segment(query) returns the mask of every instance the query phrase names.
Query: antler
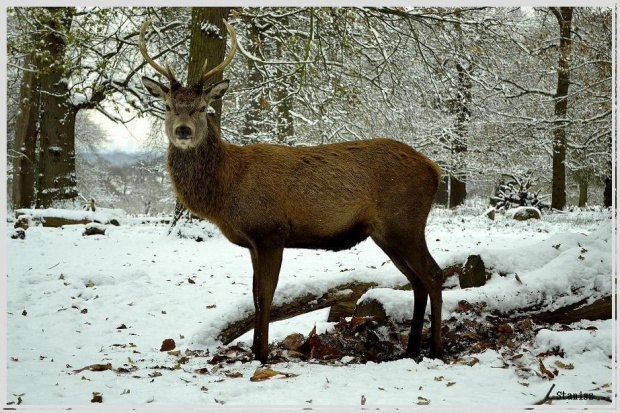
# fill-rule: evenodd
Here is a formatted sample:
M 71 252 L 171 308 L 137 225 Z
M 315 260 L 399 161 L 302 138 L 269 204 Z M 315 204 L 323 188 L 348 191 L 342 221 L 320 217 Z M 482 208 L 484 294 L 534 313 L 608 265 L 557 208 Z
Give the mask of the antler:
M 170 81 L 171 85 L 178 83 L 178 82 L 175 78 L 174 74 L 170 68 L 167 63 L 165 68 L 156 63 L 149 55 L 147 51 L 145 40 L 145 36 L 147 29 L 150 24 L 150 20 L 146 20 L 142 24 L 139 37 L 139 49 L 146 62 L 150 64 L 154 69 L 165 76 Z
M 237 39 L 236 34 L 234 30 L 230 24 L 224 19 L 223 20 L 226 27 L 227 31 L 231 37 L 231 49 L 226 57 L 223 62 L 218 65 L 209 71 L 210 72 L 205 73 L 207 66 L 207 60 L 205 60 L 202 70 L 202 74 L 200 79 L 196 85 L 201 87 L 207 80 L 216 74 L 222 71 L 225 67 L 229 65 L 233 58 L 237 48 Z

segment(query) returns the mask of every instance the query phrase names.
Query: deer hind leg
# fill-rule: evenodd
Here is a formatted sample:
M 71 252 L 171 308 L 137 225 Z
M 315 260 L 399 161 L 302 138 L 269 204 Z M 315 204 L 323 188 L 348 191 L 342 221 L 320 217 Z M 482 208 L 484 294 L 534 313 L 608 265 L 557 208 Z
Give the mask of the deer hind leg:
M 414 304 L 413 315 L 407 348 L 405 354 L 408 357 L 418 360 L 421 354 L 421 342 L 424 319 L 428 300 L 428 290 L 417 275 L 409 266 L 401 253 L 397 252 L 395 248 L 391 248 L 387 244 L 374 236 L 375 241 L 389 257 L 397 268 L 401 271 L 412 284 L 414 296 Z
M 443 272 L 434 259 L 428 250 L 425 239 L 422 235 L 417 241 L 412 243 L 413 248 L 410 246 L 404 254 L 405 261 L 408 265 L 419 277 L 422 283 L 426 288 L 430 297 L 431 311 L 431 343 L 430 356 L 434 358 L 442 358 L 442 348 L 441 331 Z
M 254 335 L 252 349 L 257 359 L 265 363 L 268 358 L 268 335 L 270 312 L 273 299 L 279 276 L 283 252 L 283 248 L 253 248 L 251 252 L 253 268 L 253 294 L 255 313 Z

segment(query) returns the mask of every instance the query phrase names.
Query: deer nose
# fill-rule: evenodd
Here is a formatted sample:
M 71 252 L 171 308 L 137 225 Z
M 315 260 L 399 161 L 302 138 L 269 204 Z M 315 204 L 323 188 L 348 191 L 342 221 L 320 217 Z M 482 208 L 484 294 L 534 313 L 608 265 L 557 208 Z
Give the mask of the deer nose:
M 180 126 L 175 129 L 175 135 L 176 135 L 178 139 L 189 139 L 191 134 L 191 128 L 187 126 Z

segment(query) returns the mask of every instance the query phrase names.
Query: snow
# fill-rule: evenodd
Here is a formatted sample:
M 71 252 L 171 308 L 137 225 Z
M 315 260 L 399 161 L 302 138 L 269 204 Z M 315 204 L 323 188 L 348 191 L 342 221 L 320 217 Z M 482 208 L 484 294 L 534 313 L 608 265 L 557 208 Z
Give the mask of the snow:
M 596 330 L 553 331 L 548 329 L 544 329 L 538 332 L 535 343 L 535 345 L 538 351 L 547 351 L 559 346 L 569 355 L 577 355 L 593 351 L 599 351 L 610 358 L 612 354 L 612 344 L 610 340 L 601 339 L 601 337 L 611 337 L 611 323 L 585 323 L 590 325 L 599 326 Z
M 205 21 L 201 23 L 201 31 L 205 32 L 208 34 L 218 34 L 219 36 L 220 31 L 218 27 L 210 22 Z
M 202 235 L 203 242 L 166 235 L 169 228 L 126 216 L 120 211 L 98 209 L 96 213 L 119 219 L 120 226 L 107 226 L 106 236 L 82 237 L 85 225 L 68 225 L 62 228 L 30 226 L 24 240 L 11 239 L 12 225 L 7 223 L 7 401 L 22 400 L 22 405 L 91 405 L 92 392 L 103 393 L 103 405 L 233 405 L 360 406 L 363 395 L 367 406 L 416 406 L 428 400 L 431 406 L 454 405 L 528 405 L 540 400 L 554 383 L 556 391 L 592 393 L 610 397 L 606 386 L 612 382 L 612 320 L 574 323 L 570 332 L 553 325 L 539 331 L 534 341 L 522 349 L 524 363 L 537 370 L 537 355 L 559 346 L 566 354 L 544 358 L 548 369 L 555 360 L 575 366 L 569 370 L 560 369 L 553 381 L 532 375 L 524 385 L 514 365 L 503 369 L 502 353 L 491 349 L 475 355 L 480 361 L 472 366 L 424 358 L 420 363 L 407 359 L 381 363 L 351 364 L 346 356 L 337 366 L 309 362 L 284 362 L 269 367 L 299 375 L 251 383 L 250 379 L 260 362 L 235 363 L 222 368 L 208 364 L 210 357 L 189 357 L 187 364 L 178 364 L 179 356 L 159 351 L 163 340 L 173 338 L 181 356 L 187 351 L 216 351 L 218 331 L 231 321 L 252 312 L 252 274 L 249 252 L 226 241 L 213 226 L 201 224 L 196 233 Z M 519 222 L 498 214 L 494 222 L 480 215 L 481 211 L 434 209 L 426 231 L 429 248 L 441 267 L 464 262 L 469 254 L 480 254 L 487 267 L 493 267 L 492 278 L 481 288 L 444 290 L 444 319 L 451 316 L 459 300 L 488 302 L 488 308 L 506 312 L 530 303 L 543 302 L 550 307 L 611 294 L 612 283 L 611 212 L 596 212 L 544 215 L 542 220 Z M 379 286 L 366 294 L 387 303 L 386 310 L 397 319 L 409 319 L 412 309 L 413 293 L 389 289 L 407 282 L 378 247 L 368 240 L 347 251 L 286 250 L 275 300 L 276 304 L 308 292 L 317 293 L 353 280 L 376 282 Z M 316 324 L 318 333 L 332 328 L 327 321 L 328 308 L 270 325 L 270 340 L 281 339 L 292 333 L 308 334 Z M 78 370 L 90 365 L 111 363 L 113 368 L 137 368 L 132 372 Z M 58 210 L 28 210 L 30 216 L 68 213 Z M 604 402 L 582 400 L 553 403 L 574 406 Z M 67 215 L 92 219 L 93 212 L 75 210 Z M 251 330 L 234 342 L 251 344 Z M 243 373 L 241 378 L 226 377 L 226 371 Z M 206 367 L 207 375 L 195 372 Z M 580 287 L 572 293 L 569 285 Z

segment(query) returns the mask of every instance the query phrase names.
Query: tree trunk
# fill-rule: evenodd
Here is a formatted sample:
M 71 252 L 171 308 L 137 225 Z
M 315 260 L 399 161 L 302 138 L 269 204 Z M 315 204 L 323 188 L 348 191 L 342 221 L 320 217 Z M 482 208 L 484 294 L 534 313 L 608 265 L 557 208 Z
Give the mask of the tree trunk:
M 578 206 L 581 208 L 585 207 L 587 203 L 588 195 L 588 182 L 587 178 L 584 178 L 579 181 L 579 199 Z
M 77 111 L 69 100 L 68 84 L 65 80 L 66 69 L 65 64 L 66 38 L 65 34 L 70 30 L 74 8 L 48 8 L 46 16 L 49 20 L 42 22 L 48 30 L 43 34 L 42 39 L 46 47 L 41 58 L 40 84 L 41 90 L 40 140 L 39 153 L 37 196 L 36 204 L 38 208 L 46 208 L 58 203 L 75 201 L 77 194 L 75 166 L 75 123 Z
M 16 119 L 16 126 L 13 153 L 12 205 L 14 209 L 33 207 L 35 199 L 35 159 L 37 136 L 37 125 L 39 114 L 39 105 L 40 95 L 37 68 L 37 62 L 34 54 L 26 56 L 24 67 L 29 70 L 24 71 L 20 91 L 19 112 Z
M 552 208 L 560 210 L 566 206 L 566 167 L 565 163 L 566 155 L 566 125 L 567 113 L 568 93 L 570 82 L 570 66 L 569 62 L 571 51 L 571 29 L 573 8 L 569 7 L 563 7 L 559 8 L 551 8 L 551 10 L 558 20 L 560 31 L 560 53 L 557 70 L 558 78 L 555 100 L 555 126 L 553 142 L 553 153 Z
M 218 65 L 224 60 L 226 53 L 226 46 L 227 32 L 222 19 L 228 18 L 230 7 L 193 7 L 191 12 L 190 35 L 190 54 L 188 72 L 188 83 L 191 84 L 196 82 L 200 77 L 205 60 L 207 60 L 207 71 Z M 217 100 L 211 104 L 215 110 L 214 120 L 215 124 L 219 129 L 221 121 L 221 100 Z M 223 80 L 223 71 L 209 79 L 205 86 Z M 209 29 L 214 26 L 217 27 L 217 31 Z
M 612 207 L 612 202 L 614 190 L 613 185 L 612 178 L 606 178 L 605 180 L 604 197 L 604 206 L 607 207 Z
M 261 74 L 254 61 L 248 59 L 247 64 L 248 75 L 247 76 L 247 87 L 255 90 L 255 95 L 249 99 L 248 106 L 245 112 L 243 131 L 242 131 L 244 143 L 252 143 L 257 141 L 257 135 L 260 131 L 259 127 L 261 116 L 261 106 L 259 100 L 262 96 L 263 92 L 260 86 L 263 80 Z M 248 47 L 248 52 L 257 57 L 260 53 L 260 46 L 261 42 L 259 29 L 256 25 L 254 19 L 249 19 L 246 23 L 248 26 L 248 36 L 250 40 Z
M 287 86 L 287 82 L 280 81 L 276 87 L 276 91 L 275 95 L 278 102 L 277 111 L 277 139 L 279 143 L 286 144 L 290 138 L 294 136 L 294 119 L 291 112 L 293 102 L 291 98 L 287 98 L 288 93 Z M 282 60 L 283 50 L 283 42 L 281 37 L 278 37 L 276 41 L 276 52 L 277 58 Z M 284 74 L 279 64 L 276 68 L 276 78 L 282 78 Z M 288 20 L 286 17 L 283 21 L 284 24 L 288 24 Z
M 450 178 L 450 186 L 449 207 L 452 208 L 463 204 L 467 194 L 466 189 L 466 182 L 462 181 L 451 175 Z
M 612 160 L 611 156 L 613 156 L 612 139 L 611 133 L 608 134 L 608 150 L 611 155 L 607 163 L 607 167 L 608 173 L 604 181 L 604 207 L 612 207 L 613 203 L 612 202 L 615 192 L 613 185 L 613 175 L 615 172 L 612 164 Z
M 450 178 L 448 175 L 444 175 L 439 182 L 438 190 L 435 196 L 434 203 L 440 205 L 447 206 L 449 199 L 449 182 Z
M 460 23 L 457 20 L 455 27 L 458 37 L 456 62 L 457 76 L 457 95 L 455 101 L 454 109 L 456 114 L 455 133 L 455 138 L 452 144 L 452 155 L 455 166 L 455 170 L 450 176 L 450 197 L 449 204 L 450 208 L 463 204 L 467 194 L 466 187 L 465 177 L 462 171 L 465 163 L 463 159 L 465 152 L 467 152 L 467 127 L 471 113 L 469 107 L 472 98 L 471 93 L 472 83 L 470 77 L 469 70 L 463 65 L 466 64 L 464 38 Z M 455 15 L 458 19 L 462 16 L 458 8 Z
M 46 208 L 68 202 L 73 203 L 77 197 L 77 191 L 75 167 L 75 125 L 77 112 L 73 106 L 65 104 L 66 91 L 58 96 L 46 93 L 44 88 L 42 99 L 43 112 L 41 119 L 38 189 L 37 198 L 37 208 Z

